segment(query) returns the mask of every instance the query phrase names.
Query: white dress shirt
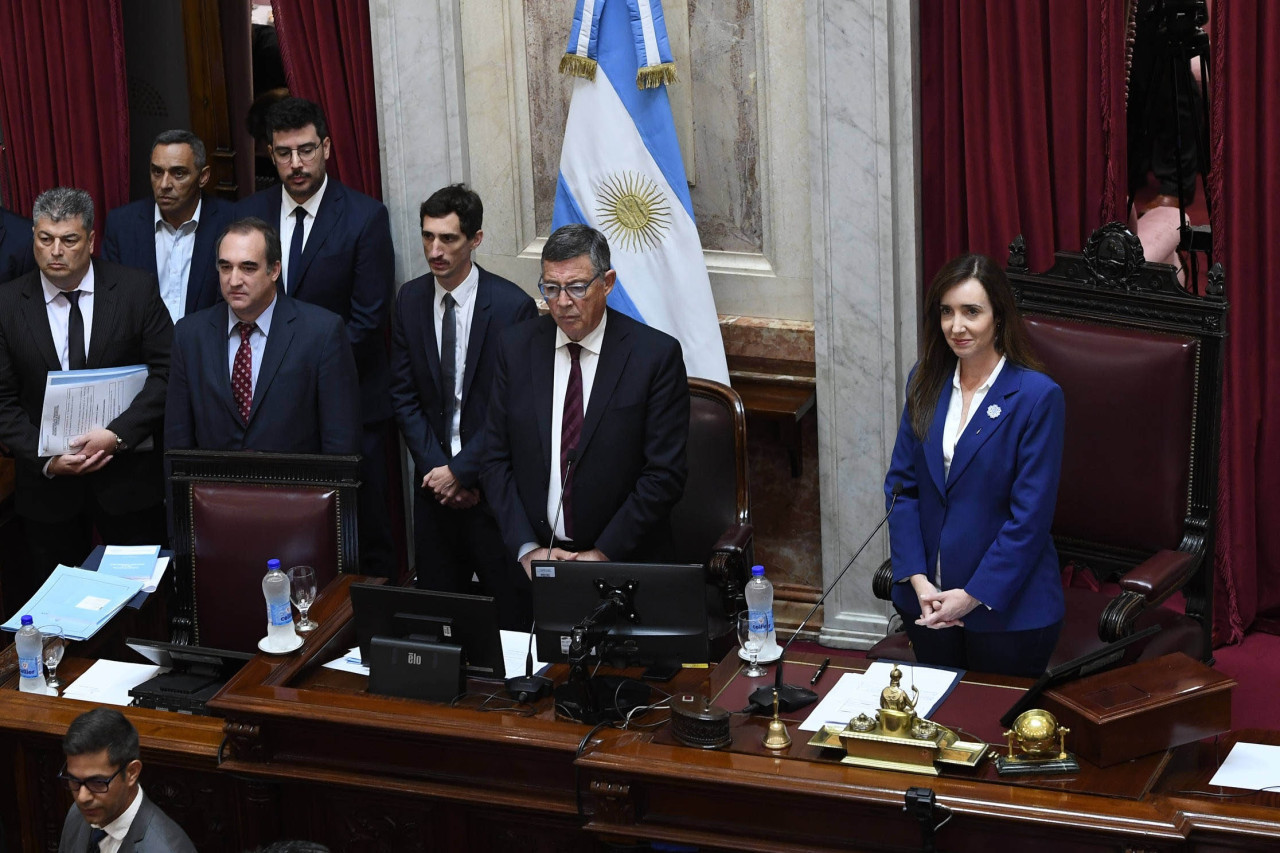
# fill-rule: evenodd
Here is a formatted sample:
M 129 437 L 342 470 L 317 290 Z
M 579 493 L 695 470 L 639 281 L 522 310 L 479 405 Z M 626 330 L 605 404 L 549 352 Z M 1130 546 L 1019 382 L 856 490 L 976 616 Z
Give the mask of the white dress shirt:
M 461 452 L 460 424 L 467 349 L 476 300 L 475 296 L 478 289 L 478 269 L 473 262 L 468 276 L 451 292 L 455 301 L 454 318 L 456 335 L 454 404 L 452 419 L 449 425 L 449 442 L 452 454 L 456 455 Z M 439 355 L 443 356 L 443 351 L 439 349 L 442 341 L 442 326 L 445 312 L 444 297 L 448 292 L 437 281 L 435 285 L 434 316 L 436 339 Z
M 62 370 L 69 370 L 68 336 L 70 312 L 70 304 L 67 299 L 58 297 L 64 292 L 49 281 L 41 271 L 40 278 L 45 299 L 47 315 L 51 334 Z M 78 303 L 83 319 L 86 357 L 92 338 L 94 295 L 94 270 L 91 262 L 84 277 L 76 289 L 82 292 Z
M 133 800 L 123 813 L 113 821 L 105 826 L 99 827 L 108 834 L 99 841 L 99 853 L 117 853 L 121 847 L 141 806 L 143 799 L 142 788 L 139 784 Z
M 202 200 L 200 200 L 191 219 L 176 228 L 165 221 L 157 204 L 155 208 L 155 238 L 156 268 L 158 273 L 160 293 L 174 323 L 184 316 L 188 281 L 191 267 L 195 237 L 202 209 Z
M 564 527 L 563 509 L 557 519 L 557 510 L 560 506 L 561 484 L 561 473 L 560 458 L 564 403 L 572 360 L 566 345 L 571 342 L 562 330 L 557 329 L 554 368 L 551 420 L 550 476 L 548 485 L 547 518 L 556 522 L 554 534 L 557 541 L 567 538 Z M 582 347 L 579 357 L 583 388 L 584 422 L 589 409 L 592 390 L 607 321 L 607 313 L 602 315 L 600 323 L 579 342 Z M 542 546 L 536 543 L 526 543 L 520 550 L 519 555 L 522 559 L 528 552 Z M 575 476 L 571 468 L 570 477 Z
M 279 301 L 273 298 L 272 302 L 264 309 L 255 322 L 257 328 L 250 333 L 249 341 L 251 356 L 251 378 L 254 404 L 257 400 L 258 379 L 267 338 L 269 334 L 274 310 Z M 240 345 L 241 337 L 237 326 L 240 321 L 228 305 L 227 313 L 228 317 L 227 335 L 228 376 L 233 376 L 235 357 Z
M 307 240 L 312 232 L 317 214 L 327 187 L 327 174 L 319 189 L 308 199 L 300 205 L 282 188 L 282 200 L 279 227 L 282 251 L 281 283 L 287 286 L 288 278 L 290 249 L 297 220 L 293 212 L 301 206 L 307 213 L 303 220 L 303 246 L 304 252 Z M 318 152 L 316 156 L 321 156 L 322 152 Z

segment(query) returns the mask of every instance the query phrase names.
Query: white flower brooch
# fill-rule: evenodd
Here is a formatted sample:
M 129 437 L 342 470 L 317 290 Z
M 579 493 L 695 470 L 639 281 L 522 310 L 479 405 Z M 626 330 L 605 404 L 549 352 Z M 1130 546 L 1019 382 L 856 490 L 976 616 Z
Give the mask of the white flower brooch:
M 991 420 L 997 418 L 1002 412 L 1001 408 L 995 404 L 987 406 L 986 413 Z

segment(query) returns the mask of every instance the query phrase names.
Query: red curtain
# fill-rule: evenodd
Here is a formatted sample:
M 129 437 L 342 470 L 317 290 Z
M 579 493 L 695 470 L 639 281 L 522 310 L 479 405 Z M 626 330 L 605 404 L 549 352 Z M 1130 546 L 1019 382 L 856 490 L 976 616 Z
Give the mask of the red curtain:
M 1026 237 L 1031 269 L 1047 269 L 1056 249 L 1079 250 L 1093 230 L 1108 221 L 1125 218 L 1124 0 L 927 0 L 920 5 L 923 264 L 926 282 L 948 259 L 971 250 L 987 254 L 1004 264 L 1009 241 L 1019 233 Z
M 1250 627 L 1280 634 L 1280 330 L 1280 290 L 1270 277 L 1280 274 L 1280 243 L 1272 226 L 1280 227 L 1280 111 L 1275 108 L 1280 82 L 1280 5 L 1267 0 L 1213 3 L 1211 105 L 1211 172 L 1209 185 L 1216 260 L 1223 262 L 1230 308 L 1226 351 L 1215 599 L 1215 641 L 1237 642 Z
M 368 0 L 273 0 L 274 18 L 288 85 L 292 94 L 318 102 L 324 110 L 334 148 L 327 168 L 342 182 L 374 198 L 381 199 L 380 161 Z
M 100 235 L 106 212 L 129 201 L 129 125 L 121 0 L 8 0 L 0 4 L 0 122 L 5 134 L 7 164 L 13 192 L 11 204 L 29 217 L 34 198 L 42 191 L 59 185 L 79 187 L 93 194 L 97 210 L 95 230 Z

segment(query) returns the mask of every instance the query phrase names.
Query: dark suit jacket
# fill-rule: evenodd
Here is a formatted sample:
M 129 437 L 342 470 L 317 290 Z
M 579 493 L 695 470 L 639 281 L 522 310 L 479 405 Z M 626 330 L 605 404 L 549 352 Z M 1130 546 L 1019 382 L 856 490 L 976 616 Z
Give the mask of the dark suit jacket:
M 247 424 L 241 418 L 232 393 L 228 359 L 228 306 L 219 304 L 182 318 L 175 329 L 171 375 L 165 417 L 165 443 L 171 449 L 246 450 L 294 453 L 354 454 L 359 451 L 361 431 L 355 366 L 340 318 L 326 310 L 278 294 Z
M 514 283 L 477 267 L 479 273 L 472 322 L 466 350 L 460 430 L 462 449 L 452 460 L 447 456 L 447 428 L 441 407 L 453 389 L 442 389 L 439 350 L 434 321 L 435 279 L 430 274 L 411 280 L 400 289 L 392 322 L 392 370 L 391 391 L 396 417 L 417 471 L 416 484 L 432 469 L 446 464 L 466 489 L 478 486 L 483 435 L 500 334 L 508 327 L 537 316 L 535 302 Z
M 0 283 L 16 278 L 35 269 L 33 250 L 33 238 L 31 221 L 0 207 Z
M 143 799 L 138 811 L 120 848 L 118 853 L 196 853 L 196 849 L 184 831 L 141 792 Z M 88 847 L 91 828 L 73 803 L 66 817 L 58 849 L 60 853 L 83 853 Z
M 48 457 L 38 457 L 38 437 L 47 372 L 61 370 L 48 320 L 39 271 L 30 273 L 0 288 L 0 440 L 17 456 L 16 507 L 19 514 L 41 521 L 56 521 L 77 515 L 89 489 L 108 511 L 133 512 L 159 503 L 163 497 L 162 452 L 130 450 L 117 455 L 102 469 L 89 475 L 46 478 L 41 471 Z M 95 284 L 92 330 L 86 361 L 88 369 L 146 364 L 151 371 L 140 394 L 109 427 L 134 449 L 152 435 L 159 444 L 161 437 L 173 322 L 160 298 L 154 276 L 98 259 L 93 261 Z
M 225 226 L 232 221 L 233 204 L 212 196 L 204 196 L 201 211 L 201 218 L 196 231 L 186 291 L 184 316 L 222 301 L 215 255 L 217 240 Z M 151 198 L 134 202 L 111 211 L 106 218 L 102 258 L 146 271 L 158 277 L 155 252 L 155 203 Z
M 889 521 L 894 578 L 893 599 L 898 608 L 914 616 L 920 612 L 918 599 L 906 578 L 921 572 L 932 578 L 941 551 L 942 589 L 962 588 L 983 603 L 964 618 L 967 631 L 1029 630 L 1053 624 L 1063 617 L 1064 607 L 1057 554 L 1050 533 L 1056 503 L 1064 437 L 1065 409 L 1062 390 L 1047 376 L 1007 362 L 958 439 L 949 474 L 943 477 L 942 435 L 952 394 L 950 376 L 944 384 L 927 438 L 921 443 L 912 429 L 905 409 L 885 484 L 887 496 L 898 481 L 905 487 Z
M 366 425 L 390 418 L 389 368 L 385 332 L 393 292 L 394 258 L 387 210 L 382 203 L 343 185 L 331 176 L 303 253 L 293 297 L 326 308 L 344 319 L 360 379 L 362 418 Z M 279 228 L 283 187 L 277 186 L 259 192 L 237 203 L 235 217 L 256 216 Z M 286 245 L 281 248 L 287 256 L 290 247 Z
M 613 560 L 663 559 L 671 546 L 669 512 L 683 493 L 687 472 L 685 457 L 689 422 L 689 391 L 681 349 L 676 339 L 610 309 L 603 342 L 579 443 L 579 456 L 572 472 L 574 545 L 583 550 L 598 548 Z M 551 428 L 556 324 L 548 315 L 512 328 L 502 338 L 488 416 L 482 488 L 500 523 L 505 544 L 514 556 L 525 542 L 550 543 L 551 526 L 546 507 L 551 466 Z

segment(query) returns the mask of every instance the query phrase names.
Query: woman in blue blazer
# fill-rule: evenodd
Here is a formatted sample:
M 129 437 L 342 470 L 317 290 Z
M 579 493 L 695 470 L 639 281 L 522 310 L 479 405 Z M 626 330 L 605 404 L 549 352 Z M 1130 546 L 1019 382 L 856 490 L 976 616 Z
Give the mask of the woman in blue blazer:
M 1060 474 L 1065 414 L 1063 395 L 1033 355 L 1004 272 L 986 256 L 967 255 L 947 263 L 934 279 L 926 295 L 923 354 L 908 382 L 907 399 L 885 486 L 887 500 L 898 483 L 903 487 L 889 520 L 894 584 L 893 597 L 919 662 L 990 672 L 1035 677 L 1044 672 L 1060 631 L 1064 610 L 1058 559 L 1050 534 Z

